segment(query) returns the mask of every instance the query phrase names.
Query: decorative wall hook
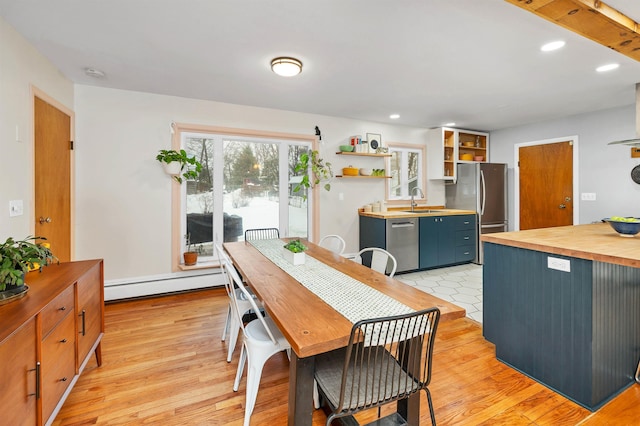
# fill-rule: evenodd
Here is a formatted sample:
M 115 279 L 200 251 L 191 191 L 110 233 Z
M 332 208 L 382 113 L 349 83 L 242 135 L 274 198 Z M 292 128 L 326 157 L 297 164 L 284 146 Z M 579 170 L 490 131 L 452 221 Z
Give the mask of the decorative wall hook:
M 318 135 L 319 140 L 322 140 L 321 132 L 318 126 L 315 126 L 315 133 L 317 137 Z

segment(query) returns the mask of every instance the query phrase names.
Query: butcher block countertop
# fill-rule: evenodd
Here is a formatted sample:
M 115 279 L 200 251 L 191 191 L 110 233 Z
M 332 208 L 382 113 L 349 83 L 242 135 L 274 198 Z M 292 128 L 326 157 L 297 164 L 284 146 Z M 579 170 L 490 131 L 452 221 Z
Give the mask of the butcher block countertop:
M 578 258 L 632 267 L 640 268 L 640 235 L 633 237 L 622 237 L 606 223 L 579 225 L 537 229 L 481 235 L 481 241 Z
M 360 216 L 365 216 L 384 219 L 407 218 L 414 217 L 437 216 L 466 215 L 471 214 L 476 214 L 476 212 L 471 210 L 443 209 L 445 208 L 415 208 L 414 212 L 410 212 L 411 207 L 403 207 L 401 208 L 391 208 L 384 212 L 364 212 L 363 209 L 359 209 Z

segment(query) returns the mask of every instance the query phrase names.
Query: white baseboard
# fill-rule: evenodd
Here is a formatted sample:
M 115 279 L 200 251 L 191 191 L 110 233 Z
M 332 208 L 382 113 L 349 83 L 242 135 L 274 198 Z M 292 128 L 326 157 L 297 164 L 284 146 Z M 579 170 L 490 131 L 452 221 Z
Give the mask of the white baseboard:
M 219 269 L 212 269 L 205 272 L 197 271 L 135 278 L 122 280 L 113 280 L 105 281 L 105 301 L 110 301 L 162 294 L 212 287 L 224 286 L 224 278 Z

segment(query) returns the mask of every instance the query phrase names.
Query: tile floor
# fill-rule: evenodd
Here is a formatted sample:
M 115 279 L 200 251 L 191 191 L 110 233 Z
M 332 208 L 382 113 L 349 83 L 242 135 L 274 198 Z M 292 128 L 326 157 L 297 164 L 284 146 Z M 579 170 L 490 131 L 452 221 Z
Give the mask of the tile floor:
M 396 275 L 397 279 L 405 283 L 416 287 L 424 291 L 432 294 L 440 298 L 451 302 L 466 309 L 468 317 L 482 324 L 482 266 L 474 264 L 466 264 L 457 266 L 436 269 Z

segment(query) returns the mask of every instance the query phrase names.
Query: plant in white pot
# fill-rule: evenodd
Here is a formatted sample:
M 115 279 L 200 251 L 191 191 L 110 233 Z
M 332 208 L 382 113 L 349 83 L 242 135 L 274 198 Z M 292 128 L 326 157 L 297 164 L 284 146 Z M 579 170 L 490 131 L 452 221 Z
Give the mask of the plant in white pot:
M 197 179 L 202 169 L 202 164 L 196 160 L 195 156 L 189 157 L 184 149 L 179 151 L 173 150 L 160 150 L 155 159 L 162 163 L 166 173 L 172 176 L 178 183 L 182 183 L 183 179 Z
M 299 239 L 297 240 L 293 240 L 284 245 L 284 257 L 290 262 L 294 265 L 299 265 L 305 263 L 305 255 L 304 251 L 307 250 L 307 247 L 303 245 Z

